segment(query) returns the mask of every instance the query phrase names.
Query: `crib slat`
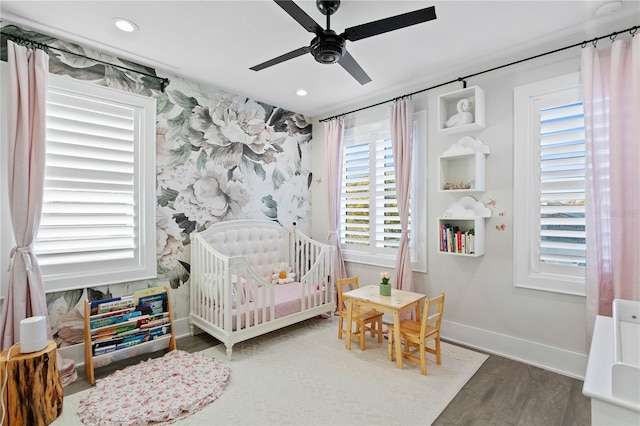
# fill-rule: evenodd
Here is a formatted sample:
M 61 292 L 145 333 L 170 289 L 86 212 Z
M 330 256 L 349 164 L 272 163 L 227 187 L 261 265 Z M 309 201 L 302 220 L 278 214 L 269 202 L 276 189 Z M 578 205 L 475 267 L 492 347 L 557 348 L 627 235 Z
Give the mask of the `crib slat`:
M 300 312 L 278 319 L 278 325 L 271 325 L 276 320 L 275 287 L 255 272 L 247 259 L 262 260 L 264 248 L 269 249 L 269 241 L 275 234 L 270 230 L 281 229 L 272 222 L 242 220 L 216 224 L 201 233 L 192 233 L 190 321 L 227 345 L 228 357 L 234 343 L 316 315 L 334 309 L 333 292 L 334 269 L 333 260 L 333 247 L 313 240 L 298 231 L 286 232 L 279 231 L 281 249 L 286 246 L 288 252 L 272 255 L 268 259 L 288 260 L 300 283 Z M 253 255 L 242 257 L 242 250 L 254 249 Z M 244 244 L 232 238 L 249 238 Z M 233 256 L 222 254 L 227 249 L 234 252 Z M 267 263 L 263 262 L 260 270 L 264 274 Z M 235 305 L 233 295 L 234 284 L 236 291 Z M 264 236 L 265 240 L 255 239 Z

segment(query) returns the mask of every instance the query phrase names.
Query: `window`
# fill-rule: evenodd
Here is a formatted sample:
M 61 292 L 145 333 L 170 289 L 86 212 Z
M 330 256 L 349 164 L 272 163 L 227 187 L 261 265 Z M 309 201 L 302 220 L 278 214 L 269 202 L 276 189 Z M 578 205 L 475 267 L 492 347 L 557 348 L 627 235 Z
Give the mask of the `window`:
M 50 74 L 47 108 L 47 145 L 44 194 L 41 222 L 34 246 L 42 271 L 46 290 L 53 291 L 154 278 L 156 274 L 155 229 L 155 100 L 150 98 Z
M 516 88 L 515 95 L 514 197 L 515 213 L 516 285 L 572 294 L 584 294 L 584 283 L 586 256 L 585 223 L 585 136 L 581 89 L 578 72 L 567 76 Z
M 394 164 L 389 120 L 385 119 L 346 128 L 343 144 L 343 160 L 340 223 L 340 238 L 345 260 L 391 267 L 395 264 L 395 260 L 400 238 L 400 223 L 396 198 Z M 423 151 L 425 138 L 426 112 L 415 113 L 414 126 L 414 151 L 412 171 L 413 177 L 411 193 L 409 229 L 411 258 L 414 269 L 426 271 L 426 253 L 418 248 L 427 246 L 420 243 L 426 237 L 420 231 L 424 226 L 424 219 L 416 212 L 425 210 L 418 207 L 424 198 L 424 194 L 417 194 L 417 181 L 423 182 L 427 179 L 423 167 L 418 169 L 418 164 L 427 163 L 417 161 Z

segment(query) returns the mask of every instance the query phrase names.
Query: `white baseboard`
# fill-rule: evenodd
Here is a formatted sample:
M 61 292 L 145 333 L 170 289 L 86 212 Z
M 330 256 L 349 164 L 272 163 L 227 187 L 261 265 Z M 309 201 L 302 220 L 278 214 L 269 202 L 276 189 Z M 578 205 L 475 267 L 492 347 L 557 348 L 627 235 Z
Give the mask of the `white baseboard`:
M 461 324 L 443 320 L 442 325 L 442 339 L 464 345 L 561 374 L 578 379 L 584 380 L 588 355 L 574 352 L 498 333 Z
M 59 348 L 58 352 L 60 356 L 66 359 L 70 359 L 74 361 L 76 367 L 80 367 L 84 365 L 84 343 L 75 345 Z M 175 337 L 178 338 L 186 336 L 190 334 L 188 318 L 182 318 L 173 321 L 175 332 Z

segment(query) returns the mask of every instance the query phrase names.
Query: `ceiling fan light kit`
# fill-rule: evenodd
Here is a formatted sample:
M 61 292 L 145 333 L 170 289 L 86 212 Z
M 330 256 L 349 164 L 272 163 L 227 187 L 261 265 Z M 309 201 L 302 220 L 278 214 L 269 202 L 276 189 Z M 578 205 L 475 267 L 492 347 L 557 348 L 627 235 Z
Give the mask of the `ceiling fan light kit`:
M 430 7 L 363 24 L 346 29 L 341 35 L 330 29 L 330 16 L 336 12 L 340 5 L 340 0 L 316 0 L 316 6 L 321 13 L 326 16 L 326 29 L 323 28 L 296 4 L 291 0 L 273 0 L 277 4 L 304 28 L 315 35 L 309 46 L 305 46 L 250 68 L 251 70 L 258 71 L 297 57 L 310 52 L 315 60 L 322 64 L 329 64 L 338 63 L 353 77 L 361 84 L 367 84 L 371 79 L 346 49 L 346 42 L 359 40 L 436 19 L 435 7 Z

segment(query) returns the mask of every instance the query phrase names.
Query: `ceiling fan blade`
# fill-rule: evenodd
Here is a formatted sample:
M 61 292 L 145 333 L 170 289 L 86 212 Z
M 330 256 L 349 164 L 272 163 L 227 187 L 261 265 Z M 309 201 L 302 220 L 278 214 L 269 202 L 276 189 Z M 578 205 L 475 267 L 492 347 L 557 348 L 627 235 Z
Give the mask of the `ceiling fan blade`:
M 346 50 L 342 58 L 337 62 L 348 72 L 362 85 L 363 85 L 371 81 L 371 79 L 355 60 Z
M 350 41 L 355 41 L 406 27 L 436 19 L 435 7 L 433 6 L 427 8 L 410 12 L 360 25 L 346 29 L 341 36 Z
M 295 20 L 309 32 L 317 34 L 321 33 L 324 29 L 317 23 L 305 12 L 300 8 L 297 4 L 290 0 L 274 0 L 277 4 Z
M 275 58 L 250 68 L 251 70 L 258 71 L 272 66 L 277 64 L 297 57 L 310 52 L 310 47 L 306 46 L 287 53 Z

